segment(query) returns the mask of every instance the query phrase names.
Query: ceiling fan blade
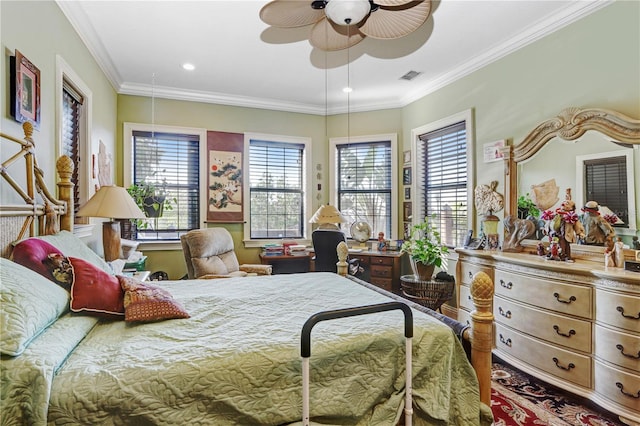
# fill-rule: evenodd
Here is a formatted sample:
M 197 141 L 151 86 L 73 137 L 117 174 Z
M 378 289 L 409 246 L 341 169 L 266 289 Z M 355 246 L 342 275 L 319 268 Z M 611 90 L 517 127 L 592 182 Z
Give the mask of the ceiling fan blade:
M 328 19 L 324 19 L 314 25 L 311 31 L 310 42 L 313 47 L 327 51 L 334 51 L 348 48 L 362 41 L 366 37 L 354 26 L 349 27 L 335 24 Z
M 360 32 L 370 37 L 378 39 L 393 39 L 402 37 L 416 30 L 427 20 L 431 12 L 431 1 L 413 1 L 404 5 L 396 7 L 391 7 L 381 6 L 370 14 L 368 18 L 359 27 Z
M 320 9 L 313 9 L 311 6 L 312 1 L 292 0 L 273 0 L 262 7 L 259 14 L 260 18 L 269 25 L 276 27 L 289 28 L 305 26 L 316 23 L 325 16 L 324 10 Z
M 380 6 L 390 6 L 388 7 L 394 6 L 398 6 L 413 2 L 415 1 L 413 0 L 374 0 L 374 3 Z

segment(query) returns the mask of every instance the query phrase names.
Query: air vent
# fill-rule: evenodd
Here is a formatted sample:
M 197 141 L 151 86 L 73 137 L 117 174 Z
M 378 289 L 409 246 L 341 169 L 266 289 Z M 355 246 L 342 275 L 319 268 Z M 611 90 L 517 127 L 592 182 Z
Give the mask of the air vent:
M 400 78 L 401 79 L 409 81 L 412 80 L 422 73 L 421 72 L 413 71 L 409 71 Z

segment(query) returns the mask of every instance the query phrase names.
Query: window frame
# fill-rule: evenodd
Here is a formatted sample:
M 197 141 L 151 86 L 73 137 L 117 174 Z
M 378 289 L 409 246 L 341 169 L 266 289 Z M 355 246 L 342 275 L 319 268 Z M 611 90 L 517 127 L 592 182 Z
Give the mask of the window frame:
M 355 144 L 362 144 L 386 141 L 390 141 L 391 145 L 391 209 L 391 235 L 384 238 L 394 240 L 398 239 L 399 218 L 398 214 L 399 210 L 399 181 L 398 150 L 397 133 L 388 133 L 386 134 L 380 134 L 329 138 L 329 176 L 331 177 L 329 181 L 329 187 L 330 201 L 334 206 L 338 207 L 338 180 L 337 153 L 338 145 Z M 377 234 L 372 236 L 372 239 L 377 238 Z M 351 226 L 350 223 L 345 226 Z
M 420 214 L 420 203 L 424 198 L 424 191 L 419 190 L 418 181 L 418 177 L 424 174 L 424 166 L 418 162 L 418 148 L 421 142 L 420 136 L 424 134 L 439 130 L 450 126 L 460 122 L 464 122 L 467 140 L 466 149 L 467 183 L 466 194 L 467 192 L 467 230 L 474 229 L 475 207 L 473 203 L 473 190 L 475 186 L 474 156 L 475 142 L 475 126 L 472 109 L 468 109 L 418 127 L 411 130 L 411 142 L 412 156 L 411 165 L 414 175 L 411 186 L 411 192 L 413 200 L 412 205 L 412 225 L 416 224 Z
M 131 185 L 133 173 L 133 131 L 183 134 L 196 135 L 199 137 L 199 159 L 201 167 L 199 169 L 199 184 L 201 189 L 199 203 L 199 229 L 202 229 L 206 220 L 206 208 L 207 198 L 202 189 L 207 187 L 207 168 L 201 166 L 206 163 L 207 138 L 207 130 L 202 128 L 198 128 L 163 125 L 125 122 L 123 126 L 123 181 L 125 188 Z M 181 249 L 181 242 L 173 240 L 158 240 L 156 241 L 140 241 L 140 248 L 148 251 L 159 250 L 172 250 Z
M 244 222 L 243 231 L 243 241 L 245 248 L 250 248 L 261 247 L 267 243 L 281 242 L 281 239 L 269 238 L 271 239 L 251 239 L 251 216 L 250 193 L 250 184 L 249 180 L 250 172 L 250 144 L 251 140 L 257 140 L 285 144 L 303 145 L 303 157 L 302 186 L 304 194 L 302 198 L 303 202 L 303 237 L 295 240 L 301 244 L 308 245 L 311 240 L 311 226 L 308 221 L 314 213 L 311 209 L 312 203 L 311 187 L 312 159 L 312 139 L 309 137 L 303 137 L 247 132 L 244 136 L 243 175 L 243 218 Z
M 583 206 L 589 200 L 585 200 L 585 192 L 586 188 L 584 170 L 584 162 L 590 160 L 601 160 L 614 157 L 625 157 L 625 162 L 627 177 L 627 200 L 629 215 L 629 221 L 628 226 L 615 226 L 616 233 L 623 235 L 634 235 L 637 228 L 637 221 L 631 220 L 631 218 L 637 218 L 637 213 L 636 208 L 634 176 L 637 171 L 634 170 L 634 159 L 633 157 L 634 149 L 625 149 L 621 150 L 610 151 L 592 154 L 578 155 L 575 157 L 576 165 L 576 185 L 575 202 L 577 207 Z
M 56 159 L 63 154 L 63 136 L 62 121 L 64 113 L 64 84 L 65 80 L 76 89 L 83 98 L 82 112 L 79 122 L 79 156 L 81 160 L 80 164 L 74 164 L 78 171 L 78 179 L 80 183 L 78 192 L 80 205 L 84 204 L 90 198 L 93 185 L 92 166 L 91 162 L 92 144 L 91 140 L 93 95 L 89 87 L 60 55 L 56 55 L 55 105 L 56 139 Z M 89 218 L 75 218 L 74 233 L 80 236 L 90 235 L 92 226 L 81 226 L 90 224 Z

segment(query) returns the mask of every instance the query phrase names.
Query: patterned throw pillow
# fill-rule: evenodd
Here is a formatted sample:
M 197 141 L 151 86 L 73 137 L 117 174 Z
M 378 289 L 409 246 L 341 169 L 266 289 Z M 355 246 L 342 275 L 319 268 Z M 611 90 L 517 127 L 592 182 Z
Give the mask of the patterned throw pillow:
M 76 312 L 113 319 L 123 319 L 124 315 L 124 293 L 116 276 L 109 274 L 93 264 L 81 259 L 73 257 L 68 258 L 73 270 L 73 279 L 71 287 L 71 311 Z
M 125 321 L 130 322 L 149 322 L 173 319 L 189 318 L 190 316 L 179 303 L 175 301 L 170 293 L 159 287 L 144 283 L 134 278 L 123 276 L 117 276 L 125 293 L 124 299 L 125 317 Z
M 70 291 L 73 279 L 73 270 L 68 258 L 58 253 L 50 253 L 43 262 L 49 271 L 54 281 L 68 291 Z

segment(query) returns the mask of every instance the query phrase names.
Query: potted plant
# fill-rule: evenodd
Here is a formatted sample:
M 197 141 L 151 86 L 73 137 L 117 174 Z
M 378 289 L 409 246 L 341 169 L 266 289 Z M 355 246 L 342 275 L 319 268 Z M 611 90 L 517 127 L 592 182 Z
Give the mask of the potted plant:
M 138 206 L 145 214 L 148 218 L 157 218 L 163 215 L 164 210 L 172 210 L 176 199 L 174 198 L 167 198 L 166 186 L 165 182 L 160 183 L 144 180 L 136 184 L 132 184 L 126 189 Z M 143 220 L 137 220 L 136 225 L 140 228 L 145 229 L 149 224 Z
M 522 195 L 518 197 L 517 205 L 518 211 L 518 219 L 525 219 L 531 216 L 531 217 L 538 218 L 540 215 L 540 211 L 530 197 L 530 193 L 526 193 L 526 195 Z
M 411 226 L 410 236 L 408 240 L 404 241 L 401 247 L 401 252 L 408 253 L 413 272 L 417 279 L 425 281 L 431 280 L 435 267 L 439 267 L 446 270 L 447 264 L 447 260 L 446 256 L 449 251 L 447 246 L 442 245 L 440 235 L 435 226 L 430 223 L 426 216 L 424 222 Z

